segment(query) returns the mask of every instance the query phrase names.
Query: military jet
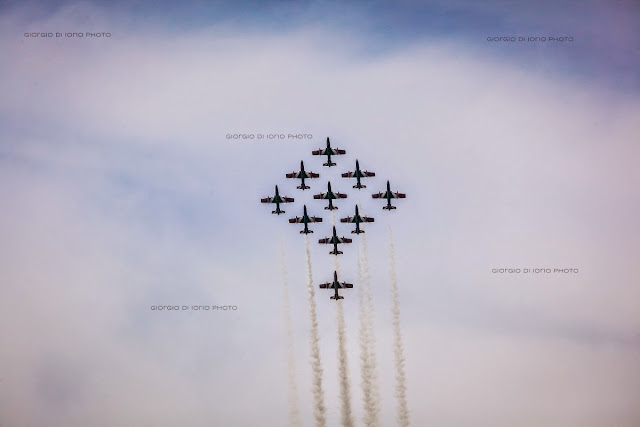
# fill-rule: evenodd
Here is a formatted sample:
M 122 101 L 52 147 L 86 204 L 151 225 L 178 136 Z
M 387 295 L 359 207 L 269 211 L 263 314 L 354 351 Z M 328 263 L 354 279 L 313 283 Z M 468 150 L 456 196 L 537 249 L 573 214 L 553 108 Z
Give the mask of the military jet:
M 305 179 L 317 178 L 321 175 L 313 172 L 309 172 L 305 171 L 303 160 L 300 163 L 300 171 L 296 172 L 288 173 L 286 175 L 287 178 L 292 178 L 301 179 L 301 185 L 296 188 L 304 190 L 311 187 L 305 185 Z
M 358 234 L 366 232 L 360 228 L 359 224 L 363 222 L 374 222 L 374 218 L 364 216 L 364 217 L 360 216 L 358 211 L 358 207 L 356 204 L 355 209 L 355 216 L 351 217 L 342 218 L 340 221 L 344 223 L 355 223 L 356 229 L 350 232 Z
M 381 198 L 387 199 L 387 205 L 382 207 L 389 210 L 396 209 L 396 207 L 391 205 L 391 199 L 396 198 L 405 198 L 406 194 L 401 193 L 397 192 L 392 192 L 390 189 L 390 184 L 387 180 L 387 191 L 383 193 L 381 192 L 371 196 L 376 199 Z
M 338 272 L 334 271 L 334 278 L 333 282 L 323 283 L 318 286 L 322 289 L 334 289 L 335 291 L 334 296 L 331 296 L 330 299 L 335 299 L 336 301 L 340 299 L 344 299 L 344 297 L 338 294 L 338 289 L 353 288 L 353 284 L 348 283 L 344 282 L 339 282 L 337 277 L 337 273 Z
M 364 171 L 364 172 L 360 170 L 358 160 L 356 160 L 356 167 L 355 171 L 351 172 L 342 173 L 342 177 L 351 178 L 355 177 L 357 179 L 357 183 L 352 187 L 359 189 L 367 187 L 361 184 L 361 178 L 370 177 L 376 176 L 374 172 Z
M 285 211 L 280 209 L 280 203 L 287 203 L 294 202 L 294 198 L 290 198 L 285 196 L 280 196 L 277 184 L 275 187 L 275 196 L 271 197 L 268 197 L 261 199 L 261 203 L 276 203 L 276 209 L 271 213 L 278 214 L 285 213 Z
M 314 199 L 325 199 L 329 201 L 329 205 L 323 209 L 332 210 L 339 208 L 333 205 L 333 200 L 340 198 L 347 198 L 347 195 L 342 193 L 337 192 L 335 193 L 332 191 L 330 182 L 328 182 L 328 191 L 325 193 L 321 193 L 314 195 Z
M 343 236 L 344 237 L 338 237 L 336 233 L 336 228 L 337 227 L 333 226 L 333 235 L 330 237 L 322 239 L 319 239 L 319 243 L 324 244 L 332 244 L 335 248 L 329 253 L 334 255 L 343 254 L 343 252 L 337 250 L 337 244 L 347 244 L 352 242 L 352 239 L 347 238 Z
M 307 211 L 306 204 L 303 207 L 303 216 L 301 217 L 295 216 L 297 217 L 289 219 L 289 223 L 304 223 L 304 229 L 299 233 L 309 234 L 314 232 L 308 228 L 308 224 L 315 222 L 322 222 L 322 218 L 313 216 L 308 216 Z
M 323 163 L 323 166 L 331 167 L 336 165 L 336 163 L 331 162 L 331 155 L 341 155 L 346 154 L 346 151 L 341 149 L 333 149 L 330 145 L 330 140 L 328 136 L 327 139 L 326 148 L 312 151 L 312 155 L 327 155 L 327 163 Z

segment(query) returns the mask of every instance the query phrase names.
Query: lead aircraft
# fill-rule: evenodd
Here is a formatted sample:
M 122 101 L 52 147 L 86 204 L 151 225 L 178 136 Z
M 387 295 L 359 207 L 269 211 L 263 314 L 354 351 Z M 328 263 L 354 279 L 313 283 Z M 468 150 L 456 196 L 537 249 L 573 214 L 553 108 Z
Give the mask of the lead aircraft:
M 327 163 L 323 163 L 323 166 L 327 166 L 329 167 L 337 165 L 331 161 L 331 155 L 341 155 L 346 154 L 346 150 L 338 149 L 333 149 L 330 145 L 330 140 L 327 136 L 326 144 L 326 148 L 312 151 L 312 155 L 327 155 Z

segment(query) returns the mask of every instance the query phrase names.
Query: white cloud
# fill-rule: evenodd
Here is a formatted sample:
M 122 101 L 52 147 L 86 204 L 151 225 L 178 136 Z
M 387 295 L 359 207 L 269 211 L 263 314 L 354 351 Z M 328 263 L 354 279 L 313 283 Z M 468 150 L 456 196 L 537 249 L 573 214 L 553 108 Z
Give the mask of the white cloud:
M 303 414 L 310 415 L 304 290 L 295 283 L 304 276 L 299 234 L 257 202 L 279 183 L 283 192 L 315 207 L 319 206 L 283 178 L 304 157 L 307 168 L 329 174 L 309 152 L 331 135 L 335 145 L 348 149 L 337 170 L 352 169 L 355 158 L 377 174 L 363 195 L 352 192 L 346 180 L 335 184 L 353 200 L 359 197 L 377 221 L 367 227 L 374 277 L 381 368 L 389 367 L 387 224 L 395 229 L 413 423 L 508 425 L 537 421 L 546 425 L 633 424 L 639 417 L 628 397 L 640 385 L 631 360 L 637 356 L 639 323 L 634 272 L 639 247 L 634 233 L 639 206 L 636 135 L 640 134 L 638 99 L 590 88 L 587 81 L 545 80 L 537 74 L 481 59 L 483 55 L 453 44 L 433 43 L 372 58 L 356 55 L 366 40 L 345 40 L 328 29 L 303 29 L 283 35 L 232 36 L 218 29 L 166 34 L 160 30 L 123 28 L 97 13 L 115 36 L 107 40 L 22 40 L 20 23 L 4 15 L 0 80 L 3 145 L 0 149 L 2 213 L 0 254 L 3 353 L 0 357 L 0 422 L 24 425 L 177 425 L 282 425 L 285 415 L 285 378 L 277 242 L 282 232 L 288 249 Z M 318 295 L 327 390 L 336 391 L 333 309 L 326 294 Z M 579 268 L 577 276 L 524 277 L 492 275 L 491 269 L 510 265 Z M 238 313 L 151 313 L 150 304 L 237 303 Z M 224 137 L 229 132 L 312 133 L 314 142 L 229 142 Z M 409 196 L 394 213 L 383 212 L 367 193 L 382 190 L 386 179 Z M 314 275 L 318 281 L 329 278 L 328 249 L 313 245 Z M 342 260 L 344 280 L 355 280 L 355 248 L 349 247 Z M 75 10 L 53 17 L 49 26 L 78 26 Z M 395 402 L 385 391 L 384 417 L 391 421 Z M 352 380 L 357 398 L 357 353 L 350 353 Z M 350 321 L 349 344 L 356 349 L 356 315 Z M 383 390 L 392 389 L 392 378 L 382 373 Z M 315 227 L 314 238 L 324 237 L 328 226 Z M 293 217 L 302 209 L 297 205 L 284 207 Z M 559 390 L 574 400 L 549 398 Z M 347 203 L 340 204 L 339 217 L 351 211 Z M 312 181 L 312 194 L 324 186 Z M 52 403 L 51 394 L 67 400 Z

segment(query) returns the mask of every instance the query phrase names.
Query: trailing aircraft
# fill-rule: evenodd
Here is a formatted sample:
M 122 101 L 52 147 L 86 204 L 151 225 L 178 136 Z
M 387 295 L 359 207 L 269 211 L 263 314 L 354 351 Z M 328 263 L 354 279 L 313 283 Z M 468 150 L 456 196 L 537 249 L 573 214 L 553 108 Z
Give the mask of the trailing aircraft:
M 299 232 L 301 233 L 307 234 L 314 232 L 308 228 L 308 224 L 316 222 L 322 222 L 323 218 L 312 216 L 308 216 L 307 211 L 306 204 L 303 207 L 303 216 L 301 217 L 295 216 L 297 217 L 289 219 L 289 223 L 304 223 L 304 229 Z
M 271 197 L 262 198 L 261 203 L 276 203 L 276 209 L 271 213 L 278 214 L 285 213 L 285 211 L 280 209 L 280 203 L 287 203 L 294 202 L 294 198 L 290 198 L 285 196 L 279 196 L 279 192 L 277 184 L 275 187 L 275 196 Z
M 337 244 L 347 244 L 352 242 L 352 239 L 347 238 L 343 236 L 344 237 L 338 237 L 336 233 L 336 228 L 337 227 L 333 226 L 333 232 L 332 236 L 327 238 L 319 239 L 319 243 L 324 244 L 332 244 L 335 248 L 329 253 L 334 255 L 343 254 L 343 252 L 337 250 Z
M 324 283 L 319 285 L 319 288 L 326 289 L 334 289 L 335 291 L 334 296 L 331 296 L 330 299 L 335 299 L 336 301 L 340 299 L 344 299 L 344 297 L 338 294 L 338 289 L 353 288 L 353 284 L 348 283 L 344 282 L 339 282 L 337 277 L 337 273 L 338 272 L 334 271 L 334 277 L 333 282 Z
M 344 223 L 355 223 L 356 229 L 350 232 L 358 234 L 366 232 L 360 228 L 359 224 L 363 222 L 374 222 L 374 218 L 365 216 L 363 217 L 359 215 L 358 207 L 356 204 L 355 209 L 355 216 L 351 217 L 342 218 L 340 221 Z
M 305 179 L 317 178 L 321 175 L 313 172 L 309 172 L 305 171 L 303 160 L 300 163 L 300 171 L 297 172 L 295 171 L 291 173 L 287 173 L 285 177 L 290 178 L 301 179 L 301 185 L 296 188 L 304 190 L 311 187 L 305 185 Z
M 376 176 L 374 172 L 365 171 L 361 171 L 359 166 L 359 162 L 360 161 L 356 160 L 356 167 L 355 171 L 351 172 L 342 173 L 342 177 L 351 178 L 355 177 L 357 179 L 357 183 L 352 187 L 359 189 L 367 187 L 361 184 L 361 178 L 370 177 Z
M 389 210 L 396 209 L 396 207 L 391 205 L 391 199 L 398 198 L 406 198 L 406 194 L 401 193 L 397 192 L 392 192 L 390 189 L 390 184 L 387 180 L 387 188 L 386 192 L 382 193 L 382 192 L 372 195 L 372 198 L 383 198 L 387 200 L 387 205 L 382 207 Z
M 331 155 L 341 155 L 346 154 L 346 150 L 338 149 L 333 149 L 330 145 L 330 140 L 327 136 L 326 148 L 312 151 L 312 155 L 327 155 L 327 163 L 323 163 L 323 166 L 327 166 L 329 167 L 337 165 L 331 161 Z
M 332 191 L 330 182 L 328 182 L 328 191 L 325 193 L 321 193 L 314 195 L 314 199 L 325 199 L 329 201 L 329 205 L 323 209 L 332 210 L 339 208 L 333 205 L 333 200 L 340 198 L 347 198 L 347 195 L 342 193 L 337 192 L 335 193 Z

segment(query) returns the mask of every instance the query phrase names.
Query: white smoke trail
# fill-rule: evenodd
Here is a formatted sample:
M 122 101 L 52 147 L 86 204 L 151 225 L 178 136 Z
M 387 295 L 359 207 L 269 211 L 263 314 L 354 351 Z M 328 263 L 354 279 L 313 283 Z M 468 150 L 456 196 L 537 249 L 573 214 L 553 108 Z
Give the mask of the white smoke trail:
M 281 269 L 282 273 L 283 289 L 284 315 L 287 344 L 288 372 L 288 382 L 289 422 L 292 427 L 301 427 L 300 414 L 298 404 L 298 393 L 295 375 L 296 367 L 294 352 L 292 324 L 291 311 L 288 281 L 288 274 L 286 266 L 284 246 L 283 241 L 281 236 L 280 241 Z
M 336 300 L 336 321 L 338 328 L 338 357 L 339 379 L 341 410 L 341 422 L 343 427 L 353 427 L 354 423 L 351 404 L 351 394 L 348 369 L 348 361 L 346 347 L 346 337 L 343 304 L 343 300 Z M 337 273 L 339 281 L 340 279 L 340 272 L 339 255 L 333 256 L 334 262 L 334 269 Z M 332 226 L 335 226 L 336 222 L 335 211 L 332 209 L 331 214 Z
M 343 300 L 336 300 L 336 314 L 338 330 L 338 351 L 339 373 L 340 398 L 341 406 L 341 422 L 343 427 L 353 427 L 354 423 L 351 405 L 351 396 L 348 366 L 348 360 L 346 348 L 346 341 L 345 324 L 343 308 Z
M 312 389 L 314 401 L 314 418 L 316 427 L 326 427 L 326 409 L 324 401 L 324 392 L 322 382 L 323 371 L 320 356 L 318 323 L 316 310 L 315 297 L 311 264 L 311 256 L 308 236 L 305 233 L 305 246 L 307 270 L 307 285 L 309 306 L 310 328 L 311 363 L 313 376 L 312 381 Z
M 369 344 L 369 348 L 371 383 L 375 407 L 376 419 L 378 418 L 381 407 L 380 403 L 381 399 L 378 378 L 377 364 L 375 331 L 373 323 L 374 321 L 374 307 L 371 288 L 370 274 L 368 256 L 368 249 L 366 236 L 362 234 L 363 262 L 364 285 L 363 287 L 367 311 L 366 309 Z
M 361 368 L 361 386 L 363 394 L 364 413 L 363 420 L 366 427 L 375 427 L 379 426 L 379 389 L 377 380 L 375 347 L 375 343 L 373 325 L 373 307 L 370 287 L 367 256 L 366 249 L 366 241 L 363 234 L 361 237 L 363 244 L 359 251 L 357 264 L 359 281 L 358 291 L 359 305 Z
M 404 370 L 405 364 L 405 359 L 400 326 L 400 319 L 399 296 L 396 272 L 394 243 L 393 242 L 393 235 L 391 227 L 389 225 L 389 241 L 390 263 L 390 274 L 392 289 L 392 306 L 393 324 L 394 346 L 394 357 L 396 372 L 396 388 L 395 393 L 398 403 L 397 415 L 399 427 L 409 427 L 409 414 L 406 396 L 406 379 Z

